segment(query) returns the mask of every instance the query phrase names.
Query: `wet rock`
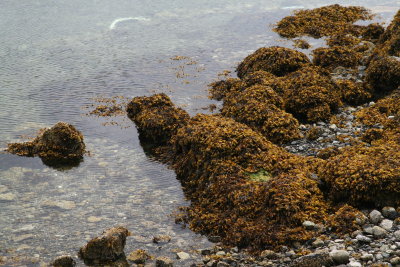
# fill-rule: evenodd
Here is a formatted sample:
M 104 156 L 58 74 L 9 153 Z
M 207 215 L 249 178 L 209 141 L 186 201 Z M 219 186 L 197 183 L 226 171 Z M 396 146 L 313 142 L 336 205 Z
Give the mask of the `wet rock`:
M 39 156 L 45 164 L 56 167 L 64 165 L 76 165 L 81 161 L 85 152 L 85 145 L 83 140 L 83 136 L 73 125 L 63 122 L 59 122 L 52 127 L 53 128 L 43 130 L 33 141 L 22 143 L 14 143 L 8 144 L 7 152 L 8 152 L 22 156 Z
M 72 267 L 76 266 L 76 262 L 75 261 L 72 257 L 68 255 L 63 255 L 65 256 L 60 256 L 55 259 L 50 265 L 50 266 L 59 267 Z
M 78 254 L 80 258 L 87 262 L 97 261 L 101 262 L 114 261 L 124 255 L 124 248 L 126 240 L 126 237 L 130 235 L 129 231 L 123 227 L 115 227 L 104 231 L 102 235 L 91 240 L 84 246 L 80 250 Z
M 151 259 L 151 257 L 145 250 L 139 249 L 137 250 L 132 252 L 128 255 L 127 260 L 131 261 L 137 264 L 143 264 L 149 259 Z
M 91 223 L 99 222 L 103 219 L 101 217 L 91 216 L 87 218 L 87 221 Z
M 277 259 L 279 257 L 278 254 L 271 250 L 265 250 L 261 252 L 260 256 L 267 259 Z
M 349 258 L 350 256 L 348 251 L 344 250 L 334 250 L 329 253 L 329 254 L 332 258 L 335 263 L 340 264 L 347 264 L 349 262 Z
M 173 266 L 173 262 L 170 258 L 166 257 L 158 257 L 156 260 L 156 267 L 171 267 Z

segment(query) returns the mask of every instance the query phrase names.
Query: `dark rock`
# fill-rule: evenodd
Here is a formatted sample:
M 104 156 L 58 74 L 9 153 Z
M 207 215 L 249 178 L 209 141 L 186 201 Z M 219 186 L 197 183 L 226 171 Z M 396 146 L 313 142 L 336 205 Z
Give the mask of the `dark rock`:
M 131 261 L 137 264 L 143 264 L 147 261 L 145 260 L 151 259 L 151 257 L 145 250 L 139 249 L 138 250 L 131 252 L 127 258 L 127 260 Z
M 158 257 L 156 260 L 156 267 L 171 267 L 173 266 L 173 262 L 170 258 L 166 257 Z
M 129 231 L 123 227 L 115 227 L 104 231 L 102 235 L 91 240 L 86 245 L 81 248 L 78 254 L 80 258 L 89 263 L 95 261 L 101 262 L 105 262 L 114 261 L 123 256 L 124 256 L 124 248 L 126 241 L 126 237 L 130 235 Z
M 153 237 L 153 243 L 158 244 L 165 244 L 170 242 L 171 241 L 171 237 L 167 235 L 158 235 Z

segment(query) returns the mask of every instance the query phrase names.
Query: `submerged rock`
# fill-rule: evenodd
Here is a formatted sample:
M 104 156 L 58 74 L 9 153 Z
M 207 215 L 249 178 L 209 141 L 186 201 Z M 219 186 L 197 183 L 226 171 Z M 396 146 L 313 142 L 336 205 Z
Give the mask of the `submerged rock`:
M 78 255 L 80 258 L 89 263 L 94 262 L 111 262 L 116 260 L 124 256 L 124 247 L 126 242 L 126 238 L 130 235 L 129 231 L 123 227 L 115 227 L 104 231 L 102 235 L 91 240 L 84 246 L 80 248 Z
M 83 135 L 73 126 L 64 122 L 59 122 L 51 128 L 42 130 L 40 134 L 32 141 L 23 143 L 14 143 L 8 144 L 8 152 L 22 156 L 39 156 L 45 164 L 52 166 L 64 165 L 79 163 L 82 159 L 85 152 L 85 145 L 83 139 Z

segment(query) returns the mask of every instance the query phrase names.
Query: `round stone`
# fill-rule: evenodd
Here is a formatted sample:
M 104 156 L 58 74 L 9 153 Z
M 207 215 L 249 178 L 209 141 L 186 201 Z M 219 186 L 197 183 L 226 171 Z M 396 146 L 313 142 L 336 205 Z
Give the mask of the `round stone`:
M 371 223 L 376 224 L 378 224 L 383 218 L 382 213 L 377 210 L 373 210 L 369 215 L 369 216 Z
M 348 251 L 344 250 L 334 250 L 330 252 L 330 256 L 332 257 L 333 261 L 337 263 L 338 264 L 347 264 L 349 261 L 349 256 L 350 256 Z

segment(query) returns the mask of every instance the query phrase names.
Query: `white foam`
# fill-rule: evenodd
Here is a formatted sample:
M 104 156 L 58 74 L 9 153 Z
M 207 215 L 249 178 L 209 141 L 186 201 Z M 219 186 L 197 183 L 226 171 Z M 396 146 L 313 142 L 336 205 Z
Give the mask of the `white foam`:
M 143 17 L 139 16 L 141 17 L 132 17 L 118 18 L 113 21 L 109 27 L 110 31 L 111 30 L 115 29 L 116 25 L 121 22 L 126 21 L 134 20 L 135 21 L 150 21 L 150 19 L 148 18 Z

